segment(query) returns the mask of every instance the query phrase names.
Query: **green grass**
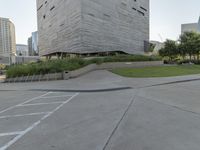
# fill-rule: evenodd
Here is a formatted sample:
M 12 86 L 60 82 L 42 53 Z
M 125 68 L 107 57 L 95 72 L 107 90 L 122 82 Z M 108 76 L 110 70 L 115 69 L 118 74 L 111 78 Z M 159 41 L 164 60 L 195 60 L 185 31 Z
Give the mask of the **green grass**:
M 181 65 L 177 66 L 159 66 L 153 67 L 135 68 L 131 68 L 115 69 L 111 71 L 114 73 L 122 76 L 129 77 L 141 78 L 156 77 L 167 77 L 178 76 L 189 75 L 196 74 L 200 74 L 200 65 Z

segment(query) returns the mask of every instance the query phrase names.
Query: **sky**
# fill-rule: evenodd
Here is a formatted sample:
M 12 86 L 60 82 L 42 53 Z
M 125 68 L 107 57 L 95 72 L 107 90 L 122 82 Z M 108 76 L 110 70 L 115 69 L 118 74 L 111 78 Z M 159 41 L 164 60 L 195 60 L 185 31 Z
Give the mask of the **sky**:
M 17 44 L 27 44 L 27 40 L 31 35 L 31 33 L 37 30 L 37 23 L 36 4 L 36 0 L 0 0 L 0 17 L 9 18 L 10 18 L 13 23 L 15 24 L 16 36 L 16 40 Z
M 171 39 L 176 40 L 181 32 L 181 23 L 190 23 L 197 22 L 200 14 L 200 0 L 150 0 L 150 39 L 153 40 L 163 41 L 167 39 Z M 37 23 L 36 4 L 36 0 L 0 0 L 0 17 L 10 18 L 15 25 L 16 31 L 16 40 L 18 44 L 27 44 L 27 39 L 31 36 L 31 32 L 37 31 Z
M 200 12 L 200 0 L 149 0 L 151 1 L 150 6 L 150 39 L 153 40 L 164 41 L 167 39 L 177 40 L 179 36 L 181 33 L 181 24 L 186 23 L 197 23 L 199 18 Z

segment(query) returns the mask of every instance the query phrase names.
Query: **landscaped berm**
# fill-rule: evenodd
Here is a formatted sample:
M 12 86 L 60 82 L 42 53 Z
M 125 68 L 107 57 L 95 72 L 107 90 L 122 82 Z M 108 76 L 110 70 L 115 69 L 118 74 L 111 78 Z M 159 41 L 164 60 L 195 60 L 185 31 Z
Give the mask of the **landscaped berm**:
M 8 68 L 6 75 L 7 78 L 11 78 L 18 77 L 36 75 L 42 75 L 52 73 L 59 73 L 65 71 L 72 71 L 81 68 L 90 64 L 99 64 L 109 62 L 132 62 L 151 61 L 159 61 L 162 59 L 161 58 L 157 56 L 153 56 L 133 55 L 118 55 L 116 56 L 111 56 L 94 58 L 90 59 L 82 58 L 72 58 L 60 59 L 44 61 L 39 62 L 35 63 L 24 64 L 14 65 Z
M 156 66 L 152 67 L 136 68 L 126 68 L 116 69 L 112 70 L 112 72 L 122 76 L 129 77 L 133 77 L 138 78 L 138 77 L 142 78 L 155 77 L 164 77 L 179 76 L 195 74 L 200 74 L 200 65 L 176 65 L 172 66 Z

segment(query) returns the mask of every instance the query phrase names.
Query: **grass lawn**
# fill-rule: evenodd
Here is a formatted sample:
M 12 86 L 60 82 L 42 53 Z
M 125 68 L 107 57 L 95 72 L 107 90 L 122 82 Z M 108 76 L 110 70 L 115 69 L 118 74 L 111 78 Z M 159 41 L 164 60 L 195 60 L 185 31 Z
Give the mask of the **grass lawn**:
M 143 78 L 150 77 L 165 77 L 178 76 L 189 75 L 196 74 L 200 74 L 200 65 L 182 65 L 178 66 L 159 66 L 153 67 L 135 68 L 129 68 L 115 69 L 110 72 L 112 72 L 122 76 L 129 77 Z

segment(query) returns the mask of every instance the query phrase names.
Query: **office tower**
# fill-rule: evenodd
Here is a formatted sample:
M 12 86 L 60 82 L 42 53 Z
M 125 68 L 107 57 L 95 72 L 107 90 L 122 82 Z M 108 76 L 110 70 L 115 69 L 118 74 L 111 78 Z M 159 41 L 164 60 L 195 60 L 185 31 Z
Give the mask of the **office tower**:
M 15 31 L 15 27 L 13 23 L 7 18 L 1 18 L 0 16 L 0 63 L 6 64 L 10 64 L 15 63 L 16 47 Z

